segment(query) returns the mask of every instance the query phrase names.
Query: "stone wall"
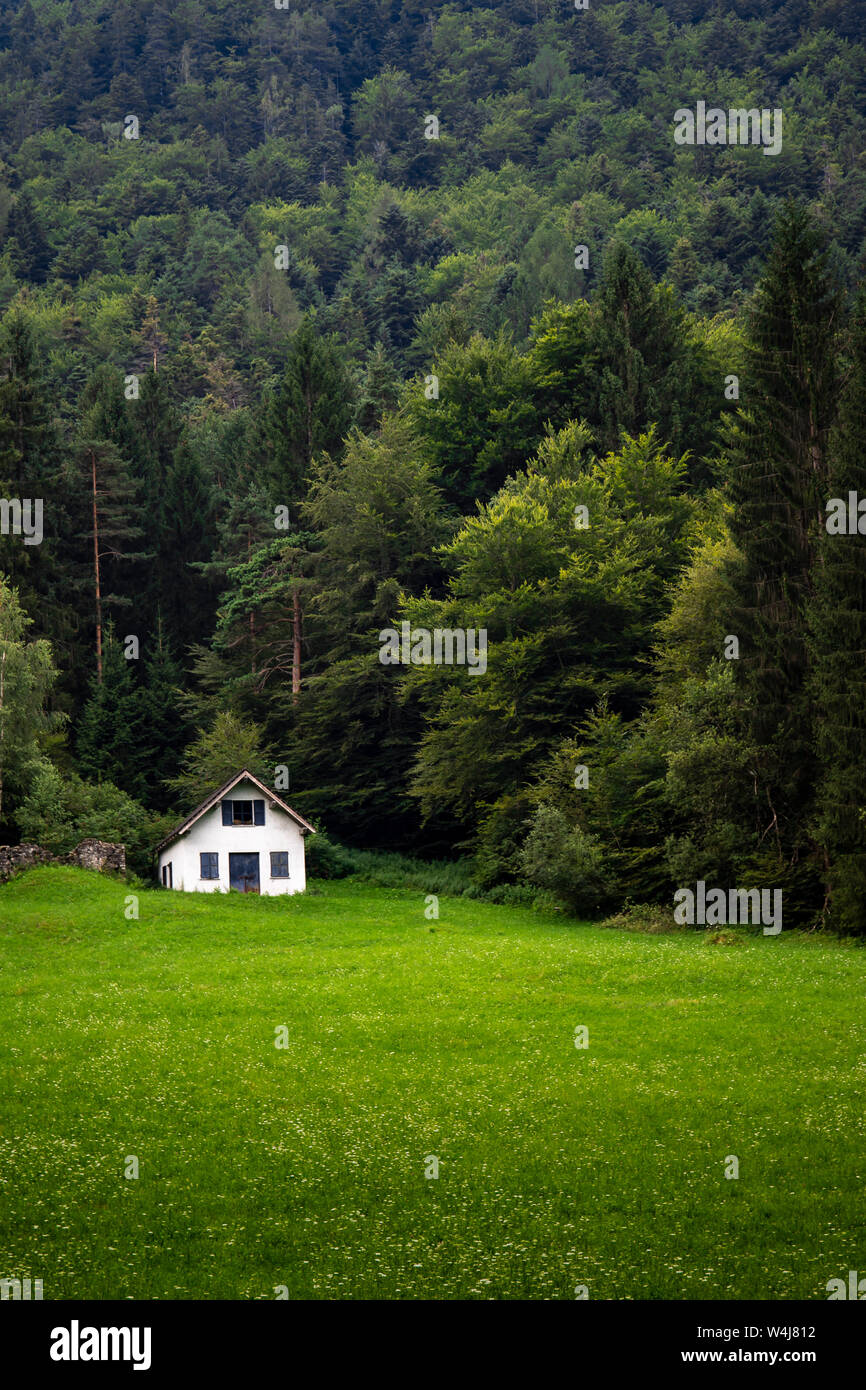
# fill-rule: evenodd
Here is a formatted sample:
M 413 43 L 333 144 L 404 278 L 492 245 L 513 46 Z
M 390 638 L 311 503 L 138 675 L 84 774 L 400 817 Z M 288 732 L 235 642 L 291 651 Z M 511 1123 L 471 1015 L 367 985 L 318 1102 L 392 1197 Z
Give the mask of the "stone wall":
M 122 873 L 126 872 L 125 846 L 121 844 L 114 844 L 93 839 L 86 839 L 65 857 L 64 862 L 86 869 L 98 871 L 110 871 Z
M 22 844 L 15 846 L 0 846 L 0 881 L 5 881 L 16 873 L 20 872 L 35 865 L 51 862 L 54 858 L 48 851 L 35 844 Z
M 54 856 L 47 850 L 35 844 L 25 844 L 14 846 L 0 846 L 0 882 L 5 882 L 14 875 L 36 865 L 50 863 L 59 863 L 73 865 L 92 870 L 126 872 L 125 846 L 87 838 L 66 856 Z

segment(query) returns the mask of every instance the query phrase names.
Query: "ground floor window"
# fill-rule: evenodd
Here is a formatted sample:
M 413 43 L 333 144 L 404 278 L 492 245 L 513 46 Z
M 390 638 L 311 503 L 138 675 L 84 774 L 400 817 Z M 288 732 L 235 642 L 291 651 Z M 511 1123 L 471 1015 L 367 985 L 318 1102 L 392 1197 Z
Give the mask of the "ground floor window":
M 170 862 L 162 867 L 162 885 L 169 888 L 173 887 L 172 867 L 172 863 Z
M 287 851 L 270 852 L 271 870 L 271 878 L 284 877 L 289 877 L 289 856 Z
M 218 853 L 206 852 L 200 853 L 201 875 L 201 879 L 218 879 L 219 875 L 218 860 Z

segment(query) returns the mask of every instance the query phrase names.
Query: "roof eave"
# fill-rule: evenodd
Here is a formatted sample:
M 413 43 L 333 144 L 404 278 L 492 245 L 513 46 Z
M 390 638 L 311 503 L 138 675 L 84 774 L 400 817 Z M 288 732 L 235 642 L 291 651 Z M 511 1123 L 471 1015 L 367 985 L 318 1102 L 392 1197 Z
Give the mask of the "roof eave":
M 181 837 L 229 791 L 241 781 L 247 779 L 253 782 L 267 797 L 284 811 L 302 829 L 302 835 L 316 833 L 315 828 L 298 813 L 285 803 L 253 774 L 246 768 L 225 783 L 196 807 L 180 825 L 155 846 L 154 853 L 158 853 Z

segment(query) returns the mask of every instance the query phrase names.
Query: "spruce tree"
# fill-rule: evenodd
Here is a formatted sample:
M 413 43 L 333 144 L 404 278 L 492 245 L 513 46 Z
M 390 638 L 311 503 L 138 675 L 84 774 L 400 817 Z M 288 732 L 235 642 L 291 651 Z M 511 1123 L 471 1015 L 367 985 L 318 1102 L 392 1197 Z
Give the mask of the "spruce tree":
M 13 309 L 4 319 L 0 333 L 0 497 L 30 499 L 31 509 L 41 504 L 43 541 L 37 545 L 24 545 L 20 536 L 0 534 L 0 569 L 18 586 L 22 604 L 32 616 L 36 633 L 51 639 L 60 668 L 68 667 L 75 617 L 70 598 L 70 579 L 74 544 L 68 511 L 69 500 L 52 413 L 51 394 L 44 378 L 44 368 L 28 321 L 21 309 Z
M 52 259 L 51 249 L 45 237 L 41 222 L 29 191 L 25 188 L 18 193 L 10 209 L 7 228 L 13 265 L 20 277 L 34 283 L 44 283 L 47 278 Z
M 142 737 L 142 767 L 137 798 L 152 810 L 165 811 L 170 807 L 172 799 L 166 787 L 166 781 L 177 772 L 181 753 L 192 731 L 179 706 L 182 683 L 182 671 L 172 656 L 160 630 L 155 644 L 143 658 L 143 682 L 138 691 L 142 718 L 140 726 Z
M 656 423 L 660 438 L 669 443 L 675 455 L 688 451 L 699 460 L 712 452 L 721 393 L 711 380 L 709 362 L 701 346 L 689 337 L 687 320 L 669 285 L 656 285 L 636 251 L 616 241 L 606 251 L 602 281 L 593 306 L 589 353 L 593 360 L 589 400 L 585 413 L 605 450 L 616 451 L 625 432 L 634 437 Z
M 29 324 L 21 310 L 12 310 L 4 320 L 0 334 L 0 482 L 18 495 L 38 496 L 52 479 L 54 444 L 50 410 L 36 346 Z
M 400 387 L 400 380 L 381 341 L 377 341 L 368 355 L 359 397 L 356 423 L 363 433 L 371 433 L 378 428 L 384 414 L 396 408 Z
M 165 481 L 157 561 L 159 572 L 157 583 L 159 602 L 158 616 L 165 630 L 165 637 L 170 647 L 182 656 L 192 644 L 205 640 L 212 627 L 215 607 L 215 587 L 198 568 L 210 559 L 216 543 L 214 515 L 214 487 L 191 443 L 182 440 L 168 469 Z
M 257 553 L 271 544 L 278 533 L 275 529 L 275 513 L 262 488 L 252 485 L 244 493 L 231 499 L 222 517 L 217 523 L 217 543 L 210 561 L 194 562 L 191 567 L 201 575 L 212 591 L 221 594 L 230 585 L 229 574 L 236 566 L 248 565 Z M 248 611 L 246 629 L 243 639 L 233 646 L 231 665 L 253 674 L 257 667 L 259 640 L 257 630 L 257 614 L 254 607 Z
M 129 453 L 132 447 L 130 425 L 124 414 L 120 384 L 108 368 L 95 373 L 84 394 L 81 417 L 72 457 L 72 477 L 80 526 L 79 541 L 83 542 L 78 586 L 90 594 L 94 619 L 97 678 L 101 680 L 104 628 L 110 613 L 121 607 L 131 608 L 140 571 L 136 564 L 150 558 L 143 545 L 144 532 L 139 480 L 133 475 Z M 138 609 L 136 634 L 141 641 L 141 613 Z
M 283 377 L 265 409 L 264 428 L 270 452 L 269 481 L 273 502 L 291 507 L 297 520 L 297 507 L 306 494 L 311 463 L 314 455 L 325 452 L 338 456 L 353 419 L 353 392 L 351 380 L 335 343 L 319 335 L 308 318 L 295 334 Z
M 866 818 L 863 780 L 866 767 L 866 539 L 866 517 L 862 517 L 863 532 L 832 534 L 825 523 L 821 530 L 810 614 L 811 695 L 814 711 L 819 768 L 816 803 L 816 832 L 823 851 L 830 925 L 847 932 L 866 933 Z M 866 498 L 866 290 L 860 298 L 853 325 L 852 367 L 830 443 L 830 464 L 824 505 L 832 498 L 843 499 L 847 512 L 850 492 L 859 500 Z
M 774 859 L 786 872 L 811 850 L 806 825 L 816 772 L 813 723 L 807 681 L 807 613 L 829 476 L 829 436 L 838 398 L 839 299 L 827 271 L 820 238 L 804 211 L 789 204 L 780 216 L 772 249 L 751 310 L 747 378 L 741 385 L 743 408 L 730 440 L 730 494 L 734 504 L 732 533 L 746 561 L 737 584 L 737 604 L 731 632 L 739 638 L 739 658 L 735 667 L 753 742 L 760 750 L 755 774 L 754 829 L 759 842 L 774 849 Z
M 32 640 L 28 630 L 33 623 L 20 604 L 18 592 L 0 571 L 0 833 L 8 833 L 8 812 L 22 801 L 36 772 L 45 762 L 44 747 L 47 736 L 61 727 L 63 717 L 50 711 L 50 697 L 57 675 L 50 644 L 44 639 Z
M 167 372 L 150 370 L 141 378 L 138 399 L 130 403 L 130 417 L 137 432 L 135 470 L 141 489 L 144 548 L 152 558 L 139 594 L 138 609 L 142 616 L 142 628 L 150 634 L 156 633 L 162 609 L 174 602 L 174 595 L 168 592 L 175 579 L 167 580 L 167 567 L 171 566 L 170 551 L 176 539 L 169 514 L 168 487 L 181 432 L 180 424 Z
M 141 789 L 141 776 L 147 765 L 144 744 L 146 717 L 133 667 L 137 664 L 125 657 L 123 646 L 109 626 L 103 655 L 102 678 L 93 675 L 89 696 L 77 724 L 76 748 L 79 772 L 87 781 L 108 781 L 138 799 Z

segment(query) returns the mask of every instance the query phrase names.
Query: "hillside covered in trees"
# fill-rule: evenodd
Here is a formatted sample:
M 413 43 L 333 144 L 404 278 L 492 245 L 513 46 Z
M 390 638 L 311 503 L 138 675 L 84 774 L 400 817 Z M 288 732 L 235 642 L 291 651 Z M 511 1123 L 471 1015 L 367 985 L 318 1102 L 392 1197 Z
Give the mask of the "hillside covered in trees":
M 124 840 L 141 872 L 160 833 L 229 773 L 248 765 L 340 843 L 442 858 L 470 856 L 476 889 L 500 897 L 545 894 L 581 914 L 670 900 L 675 886 L 697 881 L 785 889 L 785 923 L 866 932 L 865 705 L 866 570 L 857 499 L 866 497 L 866 110 L 862 6 L 855 0 L 733 0 L 732 4 L 527 0 L 425 7 L 394 0 L 179 2 L 0 3 L 0 652 L 0 840 L 32 839 L 64 851 L 86 834 Z M 782 148 L 677 144 L 674 112 L 697 105 L 781 111 Z M 485 667 L 382 661 L 383 631 L 485 631 Z M 341 854 L 321 837 L 320 869 L 338 872 Z

